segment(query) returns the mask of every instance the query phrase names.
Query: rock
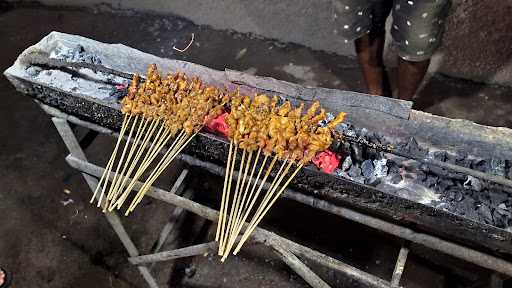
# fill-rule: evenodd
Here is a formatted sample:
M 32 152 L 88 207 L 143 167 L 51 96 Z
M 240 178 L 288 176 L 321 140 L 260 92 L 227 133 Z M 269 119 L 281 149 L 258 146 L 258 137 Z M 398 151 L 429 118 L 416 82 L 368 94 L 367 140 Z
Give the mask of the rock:
M 374 171 L 374 175 L 379 178 L 387 176 L 388 172 L 387 159 L 384 158 L 380 160 L 374 160 L 373 163 L 375 169 Z
M 365 178 L 371 178 L 374 174 L 374 170 L 375 170 L 371 160 L 365 160 L 361 165 L 361 167 L 362 173 Z
M 346 171 L 349 170 L 352 165 L 352 158 L 349 156 L 347 156 L 343 162 L 342 165 L 341 169 L 342 171 Z
M 361 169 L 356 165 L 352 165 L 348 172 L 348 175 L 353 178 L 357 177 L 361 177 Z M 364 180 L 363 181 L 364 183 Z

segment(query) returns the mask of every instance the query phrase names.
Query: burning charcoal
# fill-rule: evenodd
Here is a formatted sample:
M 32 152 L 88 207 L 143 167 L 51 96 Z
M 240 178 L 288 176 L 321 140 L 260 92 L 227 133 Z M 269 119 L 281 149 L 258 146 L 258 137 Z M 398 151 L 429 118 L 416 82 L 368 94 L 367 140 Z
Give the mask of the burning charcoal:
M 366 178 L 365 184 L 366 183 L 368 185 L 375 186 L 379 184 L 380 183 L 380 179 L 378 178 L 374 175 L 373 174 L 370 178 Z
M 501 214 L 498 210 L 500 209 L 495 209 L 492 214 L 494 221 L 494 225 L 497 227 L 501 228 L 505 228 L 506 226 L 508 215 L 504 214 Z
M 351 160 L 356 160 L 353 162 L 362 161 L 360 162 L 364 161 L 363 152 L 363 148 L 359 145 L 357 145 L 355 144 L 351 146 L 352 150 L 352 155 L 353 159 Z
M 493 224 L 493 220 L 492 216 L 491 211 L 487 205 L 482 204 L 477 208 L 477 212 L 481 221 L 491 225 Z
M 468 156 L 468 153 L 467 152 L 463 150 L 459 150 L 455 156 L 455 160 L 457 161 L 461 161 L 465 160 Z
M 490 168 L 491 168 L 489 172 L 494 175 L 501 176 L 505 176 L 505 161 L 503 160 L 495 159 L 491 159 Z
M 450 187 L 454 185 L 453 181 L 449 179 L 440 179 L 440 180 L 437 187 L 438 187 L 439 191 L 444 191 L 448 189 Z
M 427 178 L 427 174 L 423 173 L 419 171 L 416 173 L 415 182 L 422 185 L 425 184 L 423 183 Z
M 397 184 L 401 182 L 402 181 L 402 177 L 401 175 L 397 173 L 393 173 L 390 179 L 388 180 L 393 184 Z
M 407 143 L 402 149 L 407 153 L 413 156 L 417 157 L 422 158 L 426 156 L 428 152 L 427 150 L 421 148 L 417 142 L 414 137 L 411 137 Z
M 374 143 L 381 144 L 381 142 L 380 138 L 376 132 L 373 132 L 368 135 L 368 137 L 370 142 Z
M 371 160 L 365 160 L 361 165 L 361 167 L 362 173 L 365 178 L 369 178 L 373 176 L 374 172 L 374 167 Z
M 435 174 L 441 176 L 449 176 L 449 172 L 447 170 L 437 166 L 433 165 L 429 165 L 429 169 L 432 174 Z
M 360 129 L 359 134 L 359 135 L 363 137 L 367 137 L 369 131 L 367 130 L 369 129 L 364 128 Z
M 508 194 L 498 191 L 496 191 L 490 190 L 490 193 L 488 193 L 490 197 L 491 203 L 495 206 L 497 206 L 502 203 L 506 202 L 508 198 Z
M 428 156 L 432 159 L 440 161 L 446 161 L 446 155 L 447 155 L 446 151 L 434 151 Z
M 467 176 L 465 174 L 461 173 L 453 172 L 449 172 L 447 176 L 450 178 L 458 180 L 467 180 Z
M 478 192 L 480 192 L 482 189 L 482 184 L 480 180 L 479 179 L 469 175 L 468 177 L 467 175 L 467 180 L 463 183 L 465 189 L 472 189 Z
M 347 156 L 343 162 L 342 165 L 341 169 L 342 171 L 346 171 L 349 170 L 352 165 L 352 158 L 349 156 Z
M 387 160 L 388 172 L 391 174 L 396 174 L 400 173 L 400 169 L 399 165 L 395 162 L 391 160 L 389 160 L 388 162 Z
M 496 210 L 501 214 L 504 215 L 509 215 L 510 217 L 511 213 L 507 208 L 506 204 L 504 203 L 502 203 L 498 205 Z
M 357 166 L 359 165 L 352 165 L 348 172 L 348 175 L 353 178 L 358 177 L 362 176 L 361 175 L 361 169 Z
M 428 174 L 426 181 L 425 179 L 425 184 L 426 186 L 431 188 L 432 187 L 436 185 L 439 179 L 437 176 L 429 175 Z
M 489 166 L 490 161 L 485 160 L 481 159 L 483 160 L 475 160 L 472 165 L 472 169 L 474 169 L 481 172 L 486 172 L 490 170 L 490 164 Z
M 379 160 L 374 160 L 373 162 L 375 169 L 374 173 L 376 177 L 383 177 L 387 176 L 388 172 L 387 159 L 383 159 Z
M 468 168 L 470 167 L 472 163 L 471 160 L 467 159 L 464 159 L 460 160 L 456 160 L 456 165 L 462 166 L 463 167 Z
M 458 191 L 456 195 L 455 201 L 459 202 L 463 200 L 464 198 L 464 193 L 463 193 L 460 191 Z
M 364 184 L 365 182 L 365 178 L 362 176 L 358 176 L 360 177 L 353 177 L 352 180 L 359 183 Z

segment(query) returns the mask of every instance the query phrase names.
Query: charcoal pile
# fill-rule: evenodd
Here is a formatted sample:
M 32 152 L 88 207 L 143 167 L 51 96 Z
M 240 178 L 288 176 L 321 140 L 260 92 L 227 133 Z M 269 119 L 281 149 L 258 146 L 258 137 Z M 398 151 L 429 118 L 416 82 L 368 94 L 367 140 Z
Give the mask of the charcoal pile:
M 359 183 L 377 187 L 380 190 L 461 215 L 474 220 L 512 231 L 512 188 L 500 185 L 465 174 L 416 160 L 420 159 L 432 159 L 460 166 L 489 174 L 512 179 L 512 161 L 497 159 L 479 159 L 472 157 L 465 151 L 459 151 L 452 153 L 422 147 L 413 137 L 402 143 L 396 145 L 397 156 L 372 148 L 372 144 L 383 146 L 390 144 L 383 136 L 376 132 L 371 132 L 364 128 L 356 128 L 348 123 L 343 123 L 338 129 L 341 133 L 359 141 L 344 141 L 333 144 L 331 149 L 344 157 L 338 169 L 334 173 L 338 176 Z M 412 157 L 402 157 L 407 154 Z

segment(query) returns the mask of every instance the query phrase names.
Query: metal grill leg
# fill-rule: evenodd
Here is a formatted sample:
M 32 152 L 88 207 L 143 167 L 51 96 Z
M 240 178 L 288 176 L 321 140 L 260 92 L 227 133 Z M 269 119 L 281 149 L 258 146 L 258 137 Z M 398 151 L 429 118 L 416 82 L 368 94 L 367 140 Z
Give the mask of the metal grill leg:
M 52 120 L 59 133 L 70 153 L 79 159 L 86 161 L 88 161 L 80 145 L 67 121 L 53 116 Z M 138 250 L 124 228 L 117 214 L 113 212 L 111 213 L 104 213 L 106 218 L 116 233 L 126 249 L 131 258 L 139 255 Z M 145 280 L 150 288 L 158 288 L 156 281 L 146 266 L 138 266 L 137 268 Z M 97 179 L 85 173 L 82 173 L 83 176 L 91 190 L 94 191 L 98 183 Z

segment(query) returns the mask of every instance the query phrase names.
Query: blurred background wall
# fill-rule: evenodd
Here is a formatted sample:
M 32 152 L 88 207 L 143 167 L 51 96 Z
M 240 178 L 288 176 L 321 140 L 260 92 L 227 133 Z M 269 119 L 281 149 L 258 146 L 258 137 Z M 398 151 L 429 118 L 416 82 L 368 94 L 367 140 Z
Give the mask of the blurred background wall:
M 162 14 L 171 13 L 184 17 L 198 24 L 209 25 L 217 29 L 231 29 L 241 32 L 248 32 L 274 39 L 301 44 L 312 48 L 349 56 L 355 56 L 352 43 L 347 43 L 339 36 L 340 20 L 333 7 L 331 0 L 282 0 L 278 1 L 262 0 L 151 0 L 144 1 L 128 0 L 40 0 L 42 4 L 49 5 L 90 7 L 96 9 L 129 10 L 144 10 Z M 453 0 L 453 5 L 447 22 L 443 45 L 433 59 L 429 72 L 438 72 L 454 77 L 487 83 L 512 86 L 512 1 L 492 0 Z M 387 49 L 387 63 L 393 65 L 395 60 L 393 49 Z

